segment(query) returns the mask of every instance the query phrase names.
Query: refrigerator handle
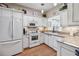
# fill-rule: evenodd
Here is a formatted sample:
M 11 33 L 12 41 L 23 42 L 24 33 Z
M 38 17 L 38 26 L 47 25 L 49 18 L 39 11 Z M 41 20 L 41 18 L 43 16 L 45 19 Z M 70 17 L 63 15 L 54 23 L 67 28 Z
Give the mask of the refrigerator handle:
M 13 37 L 12 32 L 12 21 L 10 21 L 9 24 L 8 32 L 10 37 L 12 38 Z

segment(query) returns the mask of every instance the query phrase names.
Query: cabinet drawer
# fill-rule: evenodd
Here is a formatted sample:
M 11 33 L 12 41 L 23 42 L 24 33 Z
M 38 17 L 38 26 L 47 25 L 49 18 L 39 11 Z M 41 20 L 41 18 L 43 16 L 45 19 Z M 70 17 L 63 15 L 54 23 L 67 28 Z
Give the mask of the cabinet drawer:
M 75 53 L 67 49 L 62 47 L 61 50 L 61 56 L 75 56 Z
M 28 44 L 29 46 L 28 42 L 29 44 L 28 37 L 24 37 L 26 38 L 23 38 L 23 48 L 28 48 Z
M 61 46 L 73 52 L 75 52 L 75 50 L 76 48 L 72 46 L 62 43 L 61 45 L 63 45 Z
M 8 42 L 2 43 L 0 43 L 0 56 L 9 56 L 22 52 L 22 41 L 21 40 L 17 40 L 17 41 Z

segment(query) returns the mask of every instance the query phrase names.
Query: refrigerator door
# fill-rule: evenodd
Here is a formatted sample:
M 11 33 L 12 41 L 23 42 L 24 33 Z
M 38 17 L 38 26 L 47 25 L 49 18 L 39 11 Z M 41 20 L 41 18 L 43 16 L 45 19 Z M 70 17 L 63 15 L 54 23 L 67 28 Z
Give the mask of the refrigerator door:
M 11 10 L 6 9 L 2 8 L 0 8 L 1 13 L 0 18 L 0 42 L 3 41 L 7 41 L 12 40 L 12 14 Z
M 22 40 L 15 40 L 17 41 L 12 41 L 8 42 L 0 43 L 0 56 L 9 56 L 14 55 L 18 53 L 22 52 Z
M 22 21 L 22 13 L 17 12 L 13 12 L 13 40 L 22 39 L 23 34 L 23 30 Z

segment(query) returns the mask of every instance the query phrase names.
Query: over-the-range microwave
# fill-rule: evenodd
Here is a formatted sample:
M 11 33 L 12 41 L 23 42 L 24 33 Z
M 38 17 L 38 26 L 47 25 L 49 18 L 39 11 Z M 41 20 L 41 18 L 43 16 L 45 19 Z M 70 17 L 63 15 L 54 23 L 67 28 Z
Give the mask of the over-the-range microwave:
M 29 26 L 35 26 L 35 23 L 29 23 Z

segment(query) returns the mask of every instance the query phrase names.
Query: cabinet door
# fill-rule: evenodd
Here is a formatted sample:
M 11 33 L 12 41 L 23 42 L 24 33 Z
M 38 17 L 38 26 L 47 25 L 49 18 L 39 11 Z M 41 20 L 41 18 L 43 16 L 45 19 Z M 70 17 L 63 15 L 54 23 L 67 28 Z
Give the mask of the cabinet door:
M 54 49 L 57 50 L 58 50 L 58 44 L 56 39 L 54 39 Z
M 47 44 L 48 46 L 49 39 L 47 34 L 45 34 L 45 39 L 44 37 L 45 44 Z
M 79 25 L 79 13 L 78 15 L 79 9 L 79 4 L 77 3 L 72 3 L 70 4 L 69 2 L 68 7 L 68 21 L 69 25 Z
M 37 18 L 38 20 L 37 19 L 38 26 L 42 26 L 42 22 L 43 22 L 41 18 Z
M 75 53 L 65 48 L 61 47 L 61 54 L 60 52 L 61 56 L 75 56 Z
M 39 34 L 39 39 L 41 44 L 44 43 L 44 34 L 42 33 Z
M 23 36 L 23 48 L 28 48 L 29 45 L 28 42 L 29 44 L 28 37 L 25 36 L 27 35 Z
M 54 48 L 54 37 L 50 35 L 49 36 L 49 46 L 52 48 Z
M 58 45 L 57 40 L 61 38 L 54 36 L 54 49 L 57 50 L 58 50 Z
M 72 10 L 73 9 L 72 21 L 75 22 L 79 22 L 79 12 L 78 14 L 79 10 L 79 4 L 77 3 L 73 3 L 72 8 L 73 6 Z
M 20 39 L 22 39 L 23 32 L 23 28 L 22 19 L 22 13 L 17 12 L 13 12 L 13 40 Z
M 61 42 L 65 39 L 64 38 L 56 36 L 54 36 L 54 49 L 58 51 L 59 47 L 58 41 L 62 41 Z
M 67 26 L 68 25 L 67 22 L 68 18 L 67 20 L 67 10 L 63 10 L 65 11 L 61 11 L 60 14 L 60 21 L 62 26 Z

